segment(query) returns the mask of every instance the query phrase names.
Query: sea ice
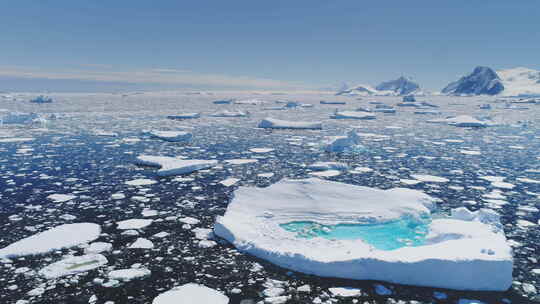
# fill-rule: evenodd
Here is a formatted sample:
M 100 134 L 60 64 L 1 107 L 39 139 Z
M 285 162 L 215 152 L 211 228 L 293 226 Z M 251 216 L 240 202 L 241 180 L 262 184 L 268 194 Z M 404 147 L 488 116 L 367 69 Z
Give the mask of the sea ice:
M 141 155 L 137 157 L 136 162 L 137 164 L 157 167 L 161 168 L 156 172 L 160 176 L 168 176 L 192 173 L 192 172 L 213 167 L 218 163 L 214 160 L 192 160 L 182 159 L 171 157 L 159 156 Z
M 209 116 L 216 117 L 245 117 L 249 116 L 249 112 L 235 111 L 229 111 L 225 110 L 223 111 L 217 112 L 213 114 L 212 114 Z
M 179 119 L 191 119 L 200 118 L 200 113 L 180 113 L 182 114 L 172 115 L 167 116 L 168 119 L 174 119 L 172 120 Z
M 152 131 L 148 133 L 150 136 L 167 141 L 174 142 L 186 142 L 191 141 L 193 136 L 191 133 L 183 131 Z
M 145 268 L 131 268 L 127 269 L 124 269 L 114 270 L 110 272 L 109 271 L 108 278 L 112 280 L 116 280 L 125 282 L 130 281 L 136 279 L 140 279 L 151 275 L 151 271 L 149 269 Z
M 417 190 L 398 188 L 383 190 L 316 179 L 302 180 L 283 180 L 266 188 L 241 187 L 235 191 L 232 202 L 228 206 L 225 215 L 217 218 L 214 230 L 216 235 L 227 240 L 240 250 L 292 270 L 327 277 L 386 281 L 394 283 L 467 290 L 505 290 L 512 284 L 512 254 L 496 213 L 485 209 L 475 212 L 456 211 L 448 218 L 431 217 L 431 212 L 435 207 L 435 199 Z M 283 225 L 295 223 L 313 223 L 320 235 L 328 233 L 324 227 L 344 225 L 351 231 L 355 227 L 395 225 L 396 221 L 415 222 L 420 220 L 427 221 L 424 240 L 417 240 L 416 245 L 408 245 L 411 241 L 403 240 L 402 247 L 386 250 L 377 248 L 365 239 L 310 237 L 303 237 L 296 232 L 284 229 Z M 386 233 L 380 237 L 395 239 L 395 235 L 388 234 L 388 229 L 384 229 Z M 398 226 L 406 231 L 416 226 Z
M 355 130 L 348 131 L 346 136 L 337 136 L 333 137 L 326 143 L 325 147 L 325 151 L 330 152 L 343 152 L 351 149 L 360 144 L 360 138 Z
M 4 248 L 0 249 L 0 258 L 10 258 L 29 255 L 43 254 L 60 249 L 72 247 L 92 241 L 98 238 L 101 232 L 101 229 L 99 225 L 92 223 L 76 223 L 74 224 L 67 224 L 61 225 L 23 239 L 11 244 Z
M 174 288 L 157 296 L 153 301 L 152 304 L 180 304 L 178 303 L 187 304 L 229 304 L 229 298 L 221 293 L 215 290 L 202 285 L 191 283 L 189 283 L 184 285 Z
M 271 118 L 265 118 L 259 123 L 258 127 L 261 128 L 287 129 L 322 129 L 322 123 L 318 122 L 312 122 L 292 121 L 288 121 Z
M 461 115 L 455 117 L 447 118 L 445 121 L 449 124 L 458 127 L 486 127 L 492 124 L 488 121 L 483 121 L 468 115 Z
M 57 194 L 52 194 L 46 197 L 48 198 L 48 199 L 58 203 L 60 203 L 72 200 L 73 199 L 77 197 L 75 195 Z
M 340 112 L 336 111 L 335 113 L 330 116 L 330 118 L 337 119 L 354 119 L 369 120 L 374 119 L 377 117 L 375 115 L 367 112 L 359 111 L 342 111 Z
M 88 271 L 99 267 L 107 264 L 109 262 L 104 255 L 98 254 L 89 254 L 81 256 L 72 256 L 51 264 L 41 269 L 39 272 L 40 275 L 48 279 L 52 279 Z
M 131 244 L 128 248 L 133 249 L 150 249 L 154 248 L 154 244 L 149 240 L 144 238 L 137 238 L 135 242 Z
M 126 181 L 125 184 L 132 186 L 143 186 L 155 184 L 157 183 L 157 181 L 149 179 L 136 179 L 134 180 Z
M 344 170 L 342 171 L 348 170 L 348 165 L 344 163 L 334 162 L 318 162 L 311 164 L 308 166 L 308 170 L 309 169 L 317 171 L 334 170 Z
M 150 225 L 153 221 L 152 219 L 130 219 L 118 222 L 117 223 L 117 229 L 121 230 L 142 229 Z

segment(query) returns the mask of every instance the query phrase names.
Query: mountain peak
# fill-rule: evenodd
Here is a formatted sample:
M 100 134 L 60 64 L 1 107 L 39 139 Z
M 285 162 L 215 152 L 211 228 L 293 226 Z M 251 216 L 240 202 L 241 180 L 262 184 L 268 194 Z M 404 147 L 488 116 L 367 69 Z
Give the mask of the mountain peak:
M 450 95 L 495 95 L 500 93 L 504 90 L 504 86 L 496 72 L 491 68 L 483 66 L 478 66 L 474 68 L 473 72 L 466 76 L 462 77 L 457 81 L 451 83 L 444 88 L 441 92 Z

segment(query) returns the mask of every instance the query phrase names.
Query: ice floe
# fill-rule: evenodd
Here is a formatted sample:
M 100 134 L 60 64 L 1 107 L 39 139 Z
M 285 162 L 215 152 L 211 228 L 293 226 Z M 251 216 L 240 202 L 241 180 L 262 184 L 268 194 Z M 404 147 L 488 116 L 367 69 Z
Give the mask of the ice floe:
M 153 220 L 151 219 L 130 219 L 118 222 L 117 223 L 117 229 L 121 230 L 142 229 L 152 224 Z
M 153 300 L 152 304 L 176 304 L 180 303 L 185 304 L 229 304 L 229 298 L 218 291 L 205 286 L 192 283 L 189 283 L 184 285 L 174 288 L 159 295 Z
M 150 131 L 149 134 L 151 136 L 160 139 L 172 142 L 186 142 L 191 141 L 193 136 L 191 133 L 183 131 Z
M 182 114 L 172 115 L 167 116 L 168 119 L 178 120 L 179 119 L 193 119 L 200 118 L 200 113 L 180 113 Z
M 292 121 L 288 121 L 271 118 L 265 118 L 259 123 L 258 127 L 261 128 L 287 129 L 322 129 L 322 123 L 318 122 L 312 122 Z
M 40 275 L 48 279 L 52 279 L 75 274 L 89 271 L 99 267 L 107 264 L 108 262 L 107 258 L 100 254 L 88 254 L 81 256 L 76 256 L 68 257 L 57 262 L 51 264 L 41 269 L 39 272 Z
M 337 111 L 331 115 L 330 118 L 337 119 L 352 119 L 369 120 L 374 119 L 377 117 L 375 115 L 368 112 L 358 111 L 341 111 L 339 112 Z
M 501 229 L 498 215 L 492 211 L 456 212 L 449 218 L 431 218 L 431 212 L 435 207 L 435 199 L 419 191 L 400 188 L 382 190 L 316 179 L 301 180 L 283 180 L 266 188 L 239 187 L 224 216 L 218 217 L 214 229 L 216 235 L 229 241 L 240 250 L 264 259 L 283 267 L 302 272 L 327 277 L 378 280 L 404 284 L 470 290 L 506 290 L 512 282 L 512 268 L 513 262 L 511 250 Z M 412 224 L 415 236 L 409 241 L 397 239 L 404 244 L 397 247 L 385 248 L 368 234 L 363 237 L 350 238 L 345 235 L 332 234 L 334 230 L 349 231 L 354 228 L 387 229 L 385 225 L 398 225 L 402 220 L 407 228 Z M 422 219 L 428 221 L 421 225 L 413 223 Z
M 77 223 L 73 224 L 67 224 L 61 225 L 23 239 L 11 244 L 4 248 L 0 249 L 0 258 L 4 257 L 7 258 L 31 255 L 45 254 L 60 249 L 72 247 L 92 241 L 98 238 L 101 232 L 101 229 L 99 225 L 91 223 Z
M 108 278 L 112 280 L 116 280 L 126 282 L 137 279 L 139 279 L 147 277 L 151 275 L 151 271 L 149 269 L 145 268 L 130 268 L 128 269 L 124 269 L 114 270 L 108 273 Z
M 213 167 L 218 163 L 216 160 L 192 160 L 161 156 L 141 155 L 137 157 L 136 162 L 137 164 L 157 167 L 161 168 L 156 172 L 160 176 L 168 176 L 192 173 L 192 172 Z

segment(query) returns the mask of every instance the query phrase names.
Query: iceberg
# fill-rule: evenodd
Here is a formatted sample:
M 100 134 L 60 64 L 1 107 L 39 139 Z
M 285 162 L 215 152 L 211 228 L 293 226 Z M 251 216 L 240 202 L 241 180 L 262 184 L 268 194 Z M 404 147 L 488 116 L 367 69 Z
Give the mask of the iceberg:
M 258 127 L 261 128 L 285 129 L 322 129 L 322 122 L 312 122 L 292 121 L 288 121 L 271 118 L 265 118 L 259 123 Z
M 241 251 L 269 261 L 282 267 L 301 272 L 320 276 L 364 280 L 376 280 L 402 284 L 464 290 L 506 290 L 511 286 L 513 261 L 511 249 L 501 228 L 498 214 L 490 210 L 482 209 L 476 212 L 458 210 L 448 217 L 431 217 L 437 200 L 420 191 L 402 188 L 383 190 L 312 178 L 303 180 L 283 180 L 266 188 L 239 187 L 224 215 L 217 218 L 214 228 L 215 235 L 228 241 Z
M 369 120 L 374 119 L 377 117 L 375 115 L 368 112 L 360 111 L 342 111 L 340 112 L 336 111 L 335 113 L 330 116 L 330 118 L 335 119 L 354 119 Z
M 67 224 L 61 225 L 23 239 L 11 244 L 4 248 L 0 249 L 0 258 L 13 258 L 23 256 L 45 254 L 57 250 L 74 247 L 86 243 L 90 242 L 98 238 L 101 232 L 100 226 L 93 223 L 76 223 L 74 224 Z
M 326 101 L 322 100 L 321 102 L 320 100 L 320 104 L 333 105 L 344 105 L 347 103 L 343 101 Z
M 213 167 L 219 163 L 215 160 L 193 160 L 181 159 L 173 157 L 158 156 L 144 155 L 139 155 L 136 160 L 136 164 L 157 167 L 161 168 L 156 172 L 160 176 L 168 176 L 192 173 L 192 172 Z
M 37 97 L 30 100 L 31 103 L 36 103 L 40 104 L 47 103 L 52 103 L 53 101 L 53 99 L 49 97 L 42 95 L 37 96 Z
M 259 105 L 267 103 L 265 102 L 267 101 L 256 99 L 248 99 L 244 100 L 240 100 L 234 101 L 234 104 L 245 105 Z
M 337 170 L 341 170 L 343 171 L 348 170 L 348 165 L 344 163 L 334 162 L 317 162 L 308 166 L 309 169 L 316 171 Z
M 233 99 L 224 99 L 222 100 L 216 100 L 212 102 L 215 104 L 230 104 L 235 100 Z
M 235 111 L 229 111 L 225 110 L 225 111 L 218 112 L 210 115 L 210 116 L 215 117 L 245 117 L 249 116 L 249 112 Z
M 471 116 L 467 115 L 459 115 L 459 116 L 448 118 L 445 121 L 449 124 L 458 127 L 486 127 L 490 125 L 490 121 L 482 121 Z
M 148 134 L 153 137 L 163 140 L 173 142 L 186 142 L 191 141 L 193 136 L 191 133 L 183 131 L 150 131 Z
M 355 130 L 350 130 L 346 136 L 336 136 L 331 138 L 329 142 L 325 146 L 325 151 L 328 152 L 337 152 L 337 153 L 346 151 L 351 149 L 360 144 L 360 138 Z
M 172 115 L 167 116 L 168 119 L 176 120 L 181 119 L 193 119 L 200 118 L 200 113 L 180 113 L 182 114 Z

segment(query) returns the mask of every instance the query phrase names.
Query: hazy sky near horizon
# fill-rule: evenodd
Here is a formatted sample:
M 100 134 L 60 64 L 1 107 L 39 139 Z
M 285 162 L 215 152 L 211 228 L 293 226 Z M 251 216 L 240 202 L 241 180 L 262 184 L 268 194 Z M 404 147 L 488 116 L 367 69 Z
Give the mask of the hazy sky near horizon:
M 35 89 L 66 90 L 112 88 L 122 89 L 157 88 L 311 89 L 327 88 L 344 82 L 374 84 L 404 75 L 412 77 L 428 90 L 439 90 L 448 83 L 469 72 L 478 64 L 498 69 L 522 66 L 540 70 L 540 1 L 532 0 L 514 1 L 435 1 L 431 0 L 403 1 L 167 1 L 74 1 L 70 0 L 42 1 L 5 1 L 0 6 L 0 46 L 0 90 Z

